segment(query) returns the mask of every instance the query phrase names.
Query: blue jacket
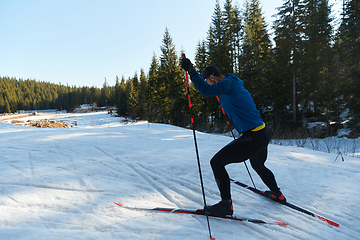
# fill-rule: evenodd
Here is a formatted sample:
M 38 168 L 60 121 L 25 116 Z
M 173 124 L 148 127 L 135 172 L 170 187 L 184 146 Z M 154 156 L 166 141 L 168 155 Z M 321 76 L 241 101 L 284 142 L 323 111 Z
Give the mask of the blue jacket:
M 232 74 L 227 74 L 224 79 L 216 84 L 210 85 L 201 77 L 197 71 L 193 71 L 190 75 L 192 81 L 196 89 L 204 96 L 219 96 L 219 101 L 222 107 L 227 115 L 234 125 L 234 126 L 239 133 L 256 128 L 263 125 L 263 121 L 258 110 L 257 109 L 250 94 L 243 86 L 243 81 L 238 78 Z

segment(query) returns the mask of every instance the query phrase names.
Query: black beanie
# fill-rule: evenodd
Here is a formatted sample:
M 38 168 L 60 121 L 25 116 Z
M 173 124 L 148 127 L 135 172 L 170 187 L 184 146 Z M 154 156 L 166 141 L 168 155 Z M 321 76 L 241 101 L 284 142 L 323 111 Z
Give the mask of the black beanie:
M 205 81 L 210 75 L 221 76 L 221 73 L 218 67 L 211 65 L 210 65 L 206 67 L 202 73 L 202 77 Z

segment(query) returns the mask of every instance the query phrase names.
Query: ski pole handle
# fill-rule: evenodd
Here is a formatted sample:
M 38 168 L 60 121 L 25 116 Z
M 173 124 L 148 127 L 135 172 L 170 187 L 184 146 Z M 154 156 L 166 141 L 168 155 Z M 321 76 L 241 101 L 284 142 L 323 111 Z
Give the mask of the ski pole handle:
M 194 124 L 193 114 L 192 111 L 192 107 L 190 93 L 189 85 L 188 74 L 186 70 L 184 70 L 184 72 L 186 80 L 186 86 L 187 90 L 186 88 L 188 95 L 188 99 L 190 111 L 191 123 Z M 182 53 L 182 58 L 186 58 L 185 53 Z

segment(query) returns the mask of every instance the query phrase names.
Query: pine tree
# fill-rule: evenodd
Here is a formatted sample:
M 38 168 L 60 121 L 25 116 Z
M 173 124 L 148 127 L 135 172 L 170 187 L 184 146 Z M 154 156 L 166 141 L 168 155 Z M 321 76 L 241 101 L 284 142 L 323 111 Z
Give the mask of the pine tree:
M 339 57 L 338 66 L 338 74 L 341 81 L 338 79 L 338 84 L 342 87 L 343 95 L 346 105 L 355 124 L 360 120 L 360 102 L 359 98 L 360 92 L 360 20 L 360 0 L 345 0 L 344 2 L 342 18 L 337 38 L 336 45 L 337 53 Z
M 107 79 L 105 78 L 101 91 L 99 106 L 108 106 L 110 105 L 111 93 L 110 88 L 107 82 Z
M 223 50 L 229 53 L 230 62 L 230 66 L 232 69 L 229 68 L 228 72 L 235 73 L 239 73 L 239 60 L 241 49 L 241 44 L 242 30 L 243 26 L 242 25 L 242 21 L 240 17 L 240 12 L 238 7 L 234 7 L 231 0 L 226 0 L 224 7 L 223 15 L 224 23 L 224 36 L 226 47 L 225 45 Z
M 11 109 L 10 105 L 6 96 L 4 98 L 4 112 L 7 113 L 11 113 L 12 112 Z
M 147 119 L 151 122 L 162 122 L 164 121 L 164 117 L 162 105 L 163 103 L 161 99 L 163 97 L 159 94 L 162 94 L 163 92 L 160 85 L 159 76 L 159 65 L 158 60 L 154 52 L 153 56 L 152 61 L 150 65 L 148 81 L 147 97 L 149 105 L 149 119 Z
M 212 22 L 209 30 L 207 39 L 208 43 L 208 54 L 209 58 L 208 60 L 209 64 L 214 65 L 218 67 L 222 73 L 233 73 L 233 65 L 231 61 L 230 51 L 231 52 L 230 46 L 228 40 L 225 35 L 226 29 L 223 11 L 222 10 L 219 4 L 219 1 L 217 0 L 215 7 L 214 13 L 212 17 Z
M 123 117 L 128 115 L 127 104 L 126 88 L 125 81 L 126 83 L 124 76 L 122 76 L 122 77 L 119 88 L 119 102 L 117 106 L 118 110 L 118 115 Z
M 147 80 L 145 73 L 143 69 L 142 68 L 140 72 L 140 76 L 139 95 L 139 117 L 142 119 L 146 119 L 148 115 L 148 109 L 147 90 L 148 87 Z
M 139 101 L 138 97 L 139 95 L 139 85 L 137 73 L 136 72 L 133 78 L 128 80 L 126 85 L 127 97 L 127 103 L 129 116 L 134 119 L 135 119 L 138 117 Z
M 163 43 L 160 48 L 162 53 L 160 57 L 159 76 L 158 80 L 160 87 L 159 91 L 162 91 L 161 95 L 164 97 L 162 98 L 163 104 L 163 110 L 166 121 L 179 126 L 183 126 L 185 124 L 184 111 L 186 105 L 185 90 L 184 86 L 183 73 L 180 66 L 179 58 L 176 53 L 174 44 L 173 44 L 171 36 L 167 28 L 166 29 L 164 34 Z
M 276 45 L 273 50 L 274 55 L 273 60 L 273 64 L 271 68 L 271 82 L 268 93 L 272 103 L 272 118 L 282 124 L 291 118 L 289 109 L 292 109 L 292 120 L 296 122 L 297 111 L 296 82 L 300 71 L 299 69 L 302 61 L 303 47 L 301 36 L 303 35 L 303 15 L 304 7 L 299 0 L 286 0 L 281 7 L 278 8 L 277 19 L 274 24 L 275 37 L 274 40 Z
M 313 116 L 318 117 L 323 112 L 326 105 L 325 100 L 330 100 L 326 97 L 330 95 L 326 87 L 330 85 L 329 76 L 329 71 L 331 67 L 331 62 L 333 59 L 333 55 L 331 47 L 331 43 L 333 31 L 331 25 L 332 19 L 330 15 L 331 10 L 329 5 L 328 0 L 304 0 L 305 9 L 304 18 L 304 55 L 302 73 L 302 81 L 299 83 L 302 96 L 301 103 L 305 108 L 304 110 L 307 116 Z
M 3 97 L 1 93 L 0 98 L 0 113 L 3 113 L 5 109 L 5 102 Z
M 199 73 L 201 73 L 209 64 L 209 58 L 206 48 L 207 50 L 206 42 L 204 41 L 200 42 L 199 42 L 196 49 L 195 62 L 195 66 Z
M 116 76 L 116 80 L 114 94 L 114 103 L 117 109 L 119 110 L 119 108 L 121 104 L 121 92 L 120 81 L 118 76 Z M 119 114 L 119 111 L 118 112 Z
M 259 0 L 247 0 L 246 5 L 246 9 L 244 15 L 245 26 L 244 29 L 244 39 L 242 45 L 242 54 L 240 62 L 240 75 L 244 82 L 244 85 L 252 95 L 255 102 L 260 110 L 266 107 L 269 100 L 265 98 L 267 92 L 268 82 L 268 74 L 267 70 L 269 69 L 271 44 L 268 33 L 267 33 L 265 20 L 260 5 Z

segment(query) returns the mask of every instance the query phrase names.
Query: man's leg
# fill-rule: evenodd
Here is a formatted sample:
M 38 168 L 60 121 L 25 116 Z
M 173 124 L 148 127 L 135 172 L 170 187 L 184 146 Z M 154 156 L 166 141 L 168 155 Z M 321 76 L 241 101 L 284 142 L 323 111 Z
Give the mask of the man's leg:
M 250 162 L 252 166 L 252 167 L 257 173 L 270 190 L 275 192 L 279 190 L 274 175 L 271 170 L 267 168 L 264 164 L 267 158 L 267 148 L 264 149 L 264 150 L 252 157 L 251 156 Z
M 253 145 L 254 145 L 251 137 L 242 137 L 233 141 L 224 147 L 218 152 L 214 155 L 210 162 L 218 188 L 219 188 L 222 200 L 227 200 L 231 199 L 230 185 L 230 181 L 229 176 L 225 168 L 225 166 L 231 163 L 236 163 L 244 161 L 250 158 L 253 153 L 254 149 Z

